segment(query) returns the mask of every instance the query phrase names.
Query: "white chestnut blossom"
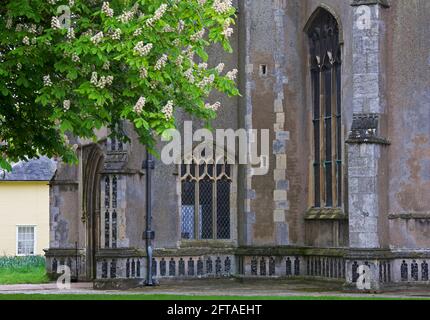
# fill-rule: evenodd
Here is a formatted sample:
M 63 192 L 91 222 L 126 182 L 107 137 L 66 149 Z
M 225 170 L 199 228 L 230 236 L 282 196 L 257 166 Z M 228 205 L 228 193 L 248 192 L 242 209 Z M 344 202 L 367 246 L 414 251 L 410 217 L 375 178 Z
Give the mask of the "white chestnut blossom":
M 156 21 L 160 20 L 166 11 L 168 6 L 166 5 L 168 4 L 162 4 L 155 12 L 153 17 L 149 18 L 146 22 L 146 25 L 149 26 L 153 26 L 153 25 Z
M 181 66 L 183 62 L 184 58 L 182 55 L 179 55 L 175 61 L 175 63 L 177 66 Z
M 147 77 L 148 73 L 147 69 L 143 67 L 141 67 L 139 71 L 139 75 L 141 79 L 145 79 Z
M 71 60 L 76 63 L 81 61 L 80 60 L 80 59 L 78 55 L 76 54 L 72 54 Z
M 237 76 L 238 70 L 236 69 L 234 69 L 226 74 L 226 78 L 230 80 L 235 80 Z
M 20 23 L 19 22 L 16 26 L 15 30 L 16 32 L 20 32 L 24 29 L 24 25 Z
M 12 28 L 13 25 L 13 21 L 11 17 L 8 17 L 7 21 L 6 22 L 6 29 L 8 29 L 8 30 Z
M 215 11 L 219 14 L 224 14 L 228 12 L 232 7 L 232 0 L 214 0 L 213 7 Z
M 95 85 L 96 86 L 98 82 L 98 76 L 97 72 L 93 72 L 90 80 L 91 84 Z
M 162 56 L 157 62 L 154 68 L 156 70 L 160 70 L 165 67 L 165 66 L 167 62 L 168 56 L 165 54 L 162 55 Z
M 219 63 L 215 68 L 215 69 L 218 73 L 218 74 L 222 73 L 223 69 L 224 71 L 225 64 L 223 63 Z
M 210 85 L 214 82 L 215 78 L 216 77 L 212 74 L 208 77 L 204 77 L 201 82 L 196 85 L 200 88 L 204 88 L 209 85 Z
M 175 32 L 176 30 L 169 25 L 167 25 L 163 27 L 163 32 L 167 33 L 171 32 Z
M 112 84 L 114 78 L 112 77 L 114 76 L 101 76 L 97 85 L 98 88 L 103 89 L 107 86 L 113 85 Z
M 144 97 L 140 97 L 133 109 L 134 112 L 138 114 L 140 114 L 143 110 L 144 107 L 146 103 L 146 99 Z
M 140 36 L 143 30 L 141 29 L 143 28 L 139 28 L 135 30 L 133 34 L 133 36 L 136 36 L 134 37 L 139 36 Z
M 198 40 L 202 39 L 205 33 L 205 29 L 203 29 L 201 30 L 196 33 L 192 35 L 191 34 L 190 40 L 194 42 L 198 41 Z
M 28 46 L 29 44 L 30 46 L 30 40 L 28 36 L 25 36 L 22 41 L 23 44 Z
M 231 36 L 234 32 L 233 28 L 227 27 L 225 27 L 222 33 L 224 36 L 228 38 L 228 37 L 232 37 Z
M 219 102 L 217 102 L 213 104 L 212 105 L 208 103 L 205 104 L 205 108 L 211 110 L 215 112 L 218 111 L 221 106 L 221 103 Z
M 61 29 L 61 25 L 59 19 L 55 16 L 53 16 L 51 20 L 51 28 L 56 30 Z
M 92 40 L 93 44 L 97 44 L 101 42 L 102 41 L 104 36 L 103 32 L 100 32 L 98 33 L 92 37 L 91 38 L 91 42 Z
M 185 24 L 186 23 L 182 20 L 179 20 L 177 28 L 177 32 L 180 33 L 184 30 Z
M 134 51 L 136 51 L 140 56 L 144 56 L 148 55 L 151 50 L 152 50 L 153 46 L 153 44 L 151 43 L 147 43 L 149 44 L 144 45 L 143 41 L 139 41 L 135 47 L 134 46 Z
M 44 86 L 51 87 L 53 84 L 51 80 L 49 75 L 47 75 L 43 77 Z
M 173 116 L 173 101 L 169 100 L 166 105 L 163 107 L 161 111 L 164 115 L 166 119 L 166 120 L 170 120 Z
M 111 62 L 107 61 L 103 64 L 102 69 L 105 70 L 109 70 L 110 68 L 110 63 Z
M 65 112 L 69 110 L 70 108 L 71 103 L 70 100 L 64 100 L 63 103 L 63 108 Z
M 188 70 L 184 72 L 184 75 L 186 79 L 187 79 L 189 83 L 194 84 L 195 82 L 195 78 L 193 74 L 193 69 L 188 69 Z
M 103 89 L 107 86 L 111 86 L 114 79 L 114 77 L 112 76 L 101 76 L 98 80 L 98 76 L 97 72 L 93 72 L 91 78 L 90 82 L 95 86 L 101 89 Z
M 37 32 L 37 28 L 35 24 L 31 24 L 31 25 L 27 27 L 27 31 L 32 34 L 36 34 Z
M 68 40 L 72 40 L 75 39 L 75 33 L 73 28 L 71 27 L 69 28 L 68 29 L 67 36 L 66 36 Z
M 112 10 L 110 7 L 109 2 L 103 2 L 102 8 L 102 12 L 107 16 L 112 18 L 114 14 L 113 8 Z
M 123 23 L 127 23 L 132 19 L 133 19 L 135 12 L 133 11 L 126 11 L 118 17 L 118 20 L 122 22 Z
M 120 40 L 122 32 L 121 29 L 118 28 L 112 33 L 111 38 L 114 40 Z
M 200 69 L 206 70 L 208 68 L 208 64 L 206 63 L 200 63 L 198 66 L 199 70 Z

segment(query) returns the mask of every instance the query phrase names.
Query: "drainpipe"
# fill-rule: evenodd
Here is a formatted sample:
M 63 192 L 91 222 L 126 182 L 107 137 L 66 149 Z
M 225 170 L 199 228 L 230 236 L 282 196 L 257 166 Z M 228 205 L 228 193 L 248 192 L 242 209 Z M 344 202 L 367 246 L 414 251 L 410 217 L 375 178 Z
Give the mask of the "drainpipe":
M 152 275 L 152 240 L 154 239 L 155 233 L 151 228 L 152 220 L 152 171 L 156 167 L 152 156 L 147 148 L 146 153 L 146 161 L 144 161 L 144 169 L 146 169 L 146 229 L 144 233 L 144 239 L 146 240 L 147 262 L 147 276 L 145 284 L 147 286 L 154 286 L 155 284 Z

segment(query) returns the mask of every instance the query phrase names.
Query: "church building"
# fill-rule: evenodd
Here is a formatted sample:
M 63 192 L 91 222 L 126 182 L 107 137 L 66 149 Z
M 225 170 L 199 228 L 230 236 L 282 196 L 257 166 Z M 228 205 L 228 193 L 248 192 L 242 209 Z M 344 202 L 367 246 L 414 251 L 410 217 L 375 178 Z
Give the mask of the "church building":
M 50 244 L 46 251 L 48 273 L 55 274 L 59 265 L 69 265 L 75 278 L 94 281 L 95 288 L 124 288 L 141 285 L 149 278 L 161 283 L 166 280 L 230 277 L 327 279 L 353 288 L 364 272 L 373 289 L 406 284 L 428 284 L 430 257 L 430 17 L 430 0 L 239 0 L 237 4 L 237 24 L 232 40 L 233 54 L 224 53 L 219 47 L 210 48 L 210 64 L 226 63 L 226 69 L 238 69 L 238 85 L 242 96 L 234 98 L 215 96 L 222 104 L 213 128 L 256 130 L 270 129 L 270 143 L 267 175 L 256 175 L 252 164 L 194 160 L 189 164 L 166 165 L 159 158 L 148 162 L 145 147 L 139 143 L 130 125 L 123 125 L 131 142 L 123 142 L 110 138 L 107 130 L 100 132 L 99 143 L 79 141 L 79 166 L 60 164 L 50 184 Z M 200 129 L 201 122 L 179 113 L 176 118 L 180 132 L 185 121 L 193 121 L 193 130 Z

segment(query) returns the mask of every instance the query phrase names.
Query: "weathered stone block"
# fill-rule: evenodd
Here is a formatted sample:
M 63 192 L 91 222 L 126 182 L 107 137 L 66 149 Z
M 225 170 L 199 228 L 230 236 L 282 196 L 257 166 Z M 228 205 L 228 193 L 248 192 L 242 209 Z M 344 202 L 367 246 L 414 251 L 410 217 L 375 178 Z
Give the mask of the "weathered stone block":
M 287 140 L 290 140 L 290 132 L 288 131 L 279 131 L 281 132 L 276 132 L 276 139 L 278 140 L 282 140 L 280 141 L 285 140 L 283 141 Z
M 285 210 L 274 210 L 274 222 L 285 222 Z
M 277 155 L 278 154 L 285 154 L 286 152 L 286 142 L 284 141 L 278 140 L 274 140 L 273 143 L 273 154 Z
M 282 210 L 287 210 L 289 209 L 289 205 L 288 201 L 275 201 L 275 209 Z
M 286 170 L 284 169 L 275 169 L 274 172 L 274 180 L 286 180 Z
M 287 199 L 287 192 L 284 190 L 275 190 L 274 193 L 274 201 L 286 201 Z
M 281 112 L 277 113 L 276 114 L 276 123 L 278 123 L 284 125 L 285 121 L 285 113 Z
M 276 183 L 276 189 L 281 190 L 289 190 L 289 181 L 287 180 L 277 180 Z
M 287 157 L 284 153 L 284 155 L 276 155 L 276 168 L 279 169 L 287 169 Z

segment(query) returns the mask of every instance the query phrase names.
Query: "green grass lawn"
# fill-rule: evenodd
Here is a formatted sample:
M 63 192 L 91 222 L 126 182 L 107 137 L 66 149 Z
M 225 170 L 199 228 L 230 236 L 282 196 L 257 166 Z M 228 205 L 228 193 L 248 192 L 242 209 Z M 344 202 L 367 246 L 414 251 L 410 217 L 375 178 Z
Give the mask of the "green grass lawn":
M 175 300 L 179 301 L 184 300 L 297 300 L 367 300 L 429 300 L 427 299 L 401 298 L 367 297 L 352 297 L 330 296 L 321 296 L 317 297 L 305 296 L 255 296 L 251 297 L 237 296 L 198 296 L 164 295 L 152 295 L 130 294 L 125 294 L 123 295 L 117 294 L 42 294 L 0 294 L 0 300 Z
M 32 256 L 30 257 L 0 257 L 0 285 L 11 284 L 33 284 L 48 283 L 49 281 L 45 271 L 45 261 L 43 257 Z

